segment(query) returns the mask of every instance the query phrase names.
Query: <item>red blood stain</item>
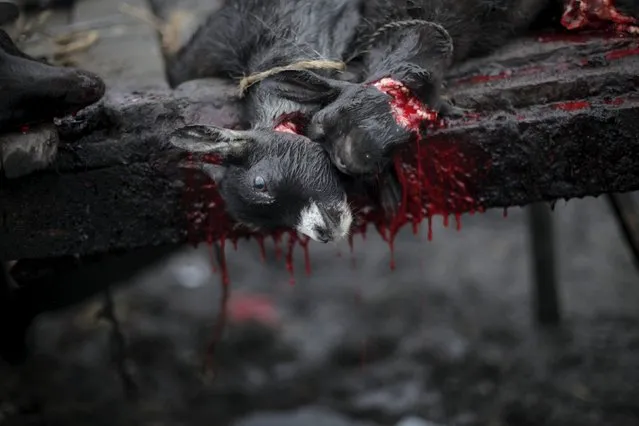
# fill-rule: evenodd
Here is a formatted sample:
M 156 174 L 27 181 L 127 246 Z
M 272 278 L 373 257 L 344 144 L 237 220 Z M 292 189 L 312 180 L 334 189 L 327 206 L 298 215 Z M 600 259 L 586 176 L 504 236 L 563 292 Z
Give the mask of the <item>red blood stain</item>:
M 617 106 L 621 105 L 625 103 L 625 99 L 621 98 L 616 98 L 612 99 L 604 99 L 604 101 L 603 101 L 605 104 Z
M 25 134 L 29 132 L 30 128 L 28 125 L 24 125 L 20 126 L 20 132 L 23 134 Z
M 474 84 L 478 84 L 504 80 L 517 77 L 531 76 L 539 74 L 546 71 L 551 71 L 554 73 L 568 71 L 574 68 L 597 64 L 602 61 L 591 58 L 585 58 L 578 61 L 573 61 L 555 64 L 553 64 L 551 69 L 546 66 L 525 66 L 500 72 L 496 74 L 482 75 L 473 75 L 452 80 L 451 83 L 455 85 Z M 608 61 L 619 60 L 627 57 L 639 55 L 639 46 L 634 46 L 630 48 L 611 50 L 602 56 Z M 583 39 L 584 42 L 596 37 L 595 36 L 586 34 L 562 34 L 557 35 L 556 34 L 539 37 L 539 41 L 558 41 L 559 36 L 564 41 L 579 41 Z M 619 38 L 615 33 L 610 34 L 609 37 L 605 34 L 598 33 L 597 38 Z M 598 54 L 597 58 L 602 58 Z
M 295 284 L 294 272 L 293 259 L 293 253 L 295 244 L 297 240 L 297 234 L 294 232 L 289 233 L 288 245 L 287 243 L 288 248 L 286 258 L 286 267 L 289 272 L 290 276 L 290 284 L 293 285 Z
M 259 234 L 256 238 L 259 248 L 260 252 L 260 256 L 262 263 L 264 263 L 266 259 L 266 253 L 264 241 L 264 237 L 260 235 Z
M 616 60 L 631 56 L 639 55 L 639 47 L 635 47 L 628 49 L 620 49 L 611 51 L 606 54 L 605 57 L 608 61 Z
M 496 74 L 488 75 L 475 75 L 454 80 L 454 84 L 458 85 L 463 84 L 476 84 L 504 80 L 515 77 L 538 74 L 546 69 L 546 67 L 540 66 L 526 66 L 524 67 L 502 71 Z
M 281 233 L 276 231 L 273 235 L 273 239 L 275 250 L 275 256 L 278 261 L 281 257 L 281 246 L 280 248 L 281 240 Z
M 591 107 L 591 104 L 587 101 L 572 101 L 568 102 L 563 102 L 551 105 L 553 108 L 565 111 L 576 111 L 584 109 Z
M 240 295 L 236 294 L 228 301 L 228 314 L 230 322 L 239 323 L 243 323 L 252 321 L 271 326 L 277 325 L 279 318 L 278 313 L 272 302 L 268 297 L 260 295 L 252 295 L 246 294 Z
M 435 137 L 429 138 L 427 142 L 423 141 L 422 134 L 423 127 L 432 130 L 444 127 L 445 123 L 437 117 L 437 113 L 431 110 L 414 97 L 404 85 L 394 80 L 386 78 L 372 84 L 391 97 L 391 108 L 398 123 L 413 132 L 416 147 L 406 147 L 394 157 L 395 172 L 403 189 L 401 203 L 396 215 L 390 220 L 378 211 L 370 211 L 364 215 L 364 222 L 372 222 L 382 237 L 389 245 L 391 253 L 390 268 L 395 269 L 394 246 L 395 238 L 399 230 L 408 223 L 412 224 L 414 233 L 418 231 L 419 225 L 427 217 L 429 224 L 429 240 L 432 240 L 432 215 L 442 215 L 447 226 L 449 214 L 454 214 L 458 229 L 461 228 L 461 212 L 479 210 L 479 204 L 472 194 L 472 181 L 478 178 L 482 170 L 486 170 L 488 165 L 481 155 L 475 155 L 469 145 Z
M 305 266 L 305 271 L 307 276 L 310 276 L 311 272 L 311 267 L 309 250 L 309 246 L 310 238 L 305 236 L 305 237 L 299 240 L 299 243 L 303 249 Z
M 389 221 L 379 209 L 363 210 L 351 233 L 359 233 L 366 239 L 367 222 L 371 222 L 389 244 L 391 251 L 391 268 L 395 268 L 394 251 L 394 240 L 399 228 L 411 222 L 414 234 L 418 232 L 420 223 L 426 218 L 428 223 L 428 241 L 433 239 L 432 221 L 433 215 L 442 215 L 447 227 L 450 214 L 454 214 L 457 230 L 461 229 L 461 212 L 473 213 L 486 211 L 473 196 L 472 183 L 481 180 L 482 174 L 488 170 L 490 163 L 482 152 L 474 152 L 472 144 L 452 141 L 445 138 L 431 138 L 425 144 L 418 132 L 415 137 L 417 150 L 405 149 L 395 157 L 395 168 L 403 190 L 402 202 L 398 214 Z M 215 337 L 207 352 L 210 361 L 215 345 L 221 336 L 227 311 L 229 279 L 225 258 L 225 241 L 229 237 L 236 248 L 238 237 L 251 237 L 250 232 L 236 229 L 233 222 L 225 212 L 224 203 L 213 182 L 193 168 L 185 168 L 184 202 L 187 207 L 187 240 L 194 245 L 203 240 L 210 244 L 219 242 L 219 260 L 222 277 L 223 294 L 219 319 L 216 324 Z M 273 318 L 272 306 L 265 302 L 241 300 L 231 307 L 233 319 L 241 321 L 248 317 L 270 322 Z M 272 233 L 278 260 L 281 255 L 280 241 L 283 233 L 289 233 L 288 248 L 285 261 L 293 282 L 293 251 L 298 242 L 304 249 L 306 272 L 310 275 L 310 262 L 308 252 L 308 238 L 300 239 L 297 234 L 289 231 Z M 515 76 L 535 74 L 546 69 L 538 66 L 530 66 L 486 76 L 476 76 L 460 79 L 455 83 L 482 83 L 506 79 Z M 584 41 L 593 36 L 585 33 L 548 35 L 539 38 L 541 42 L 558 41 Z M 639 54 L 639 47 L 608 52 L 604 58 L 614 60 Z M 589 107 L 589 103 L 581 100 L 554 105 L 558 110 L 573 111 Z M 300 128 L 296 122 L 289 125 L 280 122 L 276 130 L 298 133 Z M 262 260 L 265 259 L 264 235 L 254 235 L 257 239 Z M 442 127 L 444 123 L 437 119 L 429 119 L 431 129 Z M 605 100 L 607 104 L 618 105 L 623 103 L 623 99 Z M 216 164 L 219 160 L 211 156 L 204 156 L 204 161 Z M 478 119 L 480 114 L 468 114 L 467 120 Z M 559 69 L 566 69 L 573 64 L 558 64 Z M 413 103 L 417 99 L 403 99 L 404 103 Z M 429 110 L 422 105 L 422 113 L 430 114 Z M 613 38 L 615 34 L 603 34 L 604 38 Z M 22 126 L 22 132 L 29 131 L 28 126 Z M 585 65 L 590 62 L 584 59 L 579 65 Z M 352 250 L 352 238 L 348 240 Z

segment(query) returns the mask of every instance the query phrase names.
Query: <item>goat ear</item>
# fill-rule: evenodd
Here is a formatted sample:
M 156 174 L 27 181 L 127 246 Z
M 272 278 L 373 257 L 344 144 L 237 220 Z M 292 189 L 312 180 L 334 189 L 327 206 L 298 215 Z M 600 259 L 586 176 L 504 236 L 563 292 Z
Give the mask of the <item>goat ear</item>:
M 172 133 L 169 138 L 171 144 L 176 147 L 189 152 L 194 153 L 217 155 L 221 158 L 222 162 L 227 162 L 235 160 L 240 160 L 248 154 L 251 140 L 247 132 L 231 130 L 215 126 L 203 125 L 190 125 L 179 128 Z
M 330 103 L 340 94 L 344 83 L 338 80 L 323 77 L 311 71 L 303 70 L 287 70 L 274 75 L 266 81 L 271 81 L 269 88 L 278 96 L 291 101 L 302 103 Z

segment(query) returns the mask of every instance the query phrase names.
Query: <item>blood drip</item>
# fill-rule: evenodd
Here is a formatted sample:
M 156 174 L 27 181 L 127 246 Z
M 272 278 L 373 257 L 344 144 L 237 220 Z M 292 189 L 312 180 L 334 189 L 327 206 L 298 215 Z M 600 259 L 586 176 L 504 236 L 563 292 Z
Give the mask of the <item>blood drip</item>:
M 638 46 L 628 49 L 620 49 L 609 52 L 605 55 L 605 58 L 610 61 L 620 59 L 631 56 L 639 55 L 639 48 Z
M 260 252 L 260 257 L 263 264 L 266 260 L 266 252 L 265 248 L 264 237 L 260 235 L 256 237 Z
M 400 227 L 411 222 L 414 234 L 419 231 L 419 225 L 425 217 L 428 222 L 428 241 L 433 239 L 432 217 L 441 214 L 447 227 L 450 214 L 454 214 L 457 228 L 461 228 L 461 212 L 484 212 L 483 206 L 473 197 L 472 182 L 480 179 L 480 174 L 488 168 L 489 162 L 481 159 L 481 153 L 471 152 L 471 144 L 453 143 L 443 138 L 434 137 L 423 143 L 417 124 L 428 122 L 427 129 L 436 129 L 445 126 L 435 112 L 428 109 L 409 93 L 401 83 L 388 79 L 382 79 L 377 84 L 379 89 L 393 94 L 392 108 L 398 123 L 415 132 L 416 151 L 407 149 L 397 154 L 395 161 L 395 168 L 403 190 L 402 202 L 398 214 L 389 223 L 380 210 L 368 209 L 361 214 L 361 224 L 354 226 L 353 233 L 361 233 L 366 240 L 366 223 L 371 221 L 389 245 L 392 253 L 391 266 L 394 267 L 394 239 Z M 238 231 L 225 211 L 223 201 L 212 181 L 193 167 L 186 167 L 185 172 L 185 184 L 184 199 L 187 215 L 187 240 L 194 245 L 201 241 L 213 242 L 220 241 L 223 258 L 225 238 L 230 238 L 235 248 L 238 236 L 251 236 L 247 231 Z M 608 0 L 583 0 L 576 12 L 575 6 L 579 2 L 571 1 L 561 22 L 567 29 L 600 29 L 606 25 L 617 32 L 632 32 L 638 20 L 620 14 Z M 518 75 L 530 75 L 544 70 L 539 66 L 528 66 L 485 76 L 473 76 L 456 80 L 455 84 L 474 83 L 483 83 L 505 79 Z M 300 113 L 284 115 L 273 125 L 276 131 L 301 134 L 305 126 L 304 119 Z M 310 275 L 310 262 L 308 252 L 308 239 L 301 240 L 296 237 L 290 239 L 286 258 L 288 270 L 292 271 L 292 249 L 298 242 L 304 249 L 306 272 Z M 639 46 L 607 52 L 604 59 L 611 61 L 639 54 Z M 577 111 L 590 106 L 585 100 L 554 104 L 553 108 L 565 111 Z M 221 260 L 222 284 L 228 287 L 229 280 L 226 262 Z M 553 65 L 563 70 L 573 66 L 584 66 L 589 64 L 588 59 L 581 62 Z M 273 235 L 278 260 L 281 255 L 280 241 L 281 232 Z M 265 260 L 264 236 L 258 236 L 261 258 Z M 574 35 L 543 36 L 539 41 L 551 41 Z M 619 105 L 625 101 L 621 98 L 603 100 L 604 104 Z M 217 164 L 219 160 L 211 156 L 203 156 L 200 161 Z M 24 133 L 29 131 L 29 126 L 21 126 L 20 130 Z M 573 36 L 580 40 L 586 36 L 582 33 Z M 610 34 L 598 34 L 606 39 Z M 189 155 L 188 162 L 193 162 L 193 156 Z M 348 240 L 352 250 L 352 238 Z
M 305 266 L 305 271 L 307 276 L 310 276 L 311 272 L 311 268 L 309 250 L 309 246 L 310 238 L 306 236 L 298 241 L 303 250 Z
M 217 260 L 215 258 L 215 253 L 214 249 L 213 244 L 209 244 L 208 246 L 209 250 L 209 254 L 211 259 L 211 270 L 213 274 L 216 274 L 217 272 L 216 264 Z
M 219 313 L 216 318 L 213 332 L 213 336 L 207 348 L 204 367 L 205 371 L 212 372 L 215 358 L 215 352 L 218 344 L 222 339 L 227 319 L 228 303 L 230 292 L 230 285 L 225 252 L 225 238 L 221 238 L 219 244 L 216 258 L 212 263 L 216 260 L 219 264 L 221 271 L 221 292 Z
M 280 245 L 281 241 L 281 233 L 277 232 L 273 234 L 273 239 L 275 250 L 275 255 L 277 261 L 281 258 L 281 253 L 282 253 Z
M 443 128 L 445 124 L 438 116 L 437 112 L 428 108 L 410 93 L 409 89 L 400 82 L 389 78 L 384 78 L 371 84 L 391 97 L 390 105 L 397 123 L 413 133 L 416 146 L 414 150 L 405 149 L 397 154 L 394 159 L 395 171 L 402 188 L 402 202 L 395 217 L 388 223 L 384 215 L 368 214 L 366 220 L 374 223 L 382 238 L 389 243 L 391 254 L 391 269 L 395 269 L 394 241 L 399 229 L 407 223 L 411 223 L 415 232 L 424 218 L 428 218 L 428 239 L 432 241 L 432 216 L 442 214 L 445 226 L 449 225 L 449 215 L 455 215 L 457 229 L 461 229 L 461 212 L 480 210 L 479 204 L 472 194 L 471 182 L 478 179 L 480 170 L 487 170 L 488 162 L 478 163 L 482 156 L 465 152 L 471 147 L 435 137 L 423 144 L 422 135 L 423 130 Z
M 294 269 L 293 260 L 294 248 L 297 241 L 298 240 L 297 235 L 294 231 L 289 232 L 288 248 L 286 256 L 286 267 L 289 272 L 290 276 L 290 284 L 293 285 L 295 284 Z

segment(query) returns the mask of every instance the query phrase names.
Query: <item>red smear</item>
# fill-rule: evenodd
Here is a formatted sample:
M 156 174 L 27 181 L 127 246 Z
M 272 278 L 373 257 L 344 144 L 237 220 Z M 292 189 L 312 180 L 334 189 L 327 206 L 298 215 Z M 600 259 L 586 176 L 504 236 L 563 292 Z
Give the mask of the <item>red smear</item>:
M 604 99 L 604 103 L 610 105 L 618 106 L 624 104 L 625 102 L 626 101 L 622 98 L 616 98 L 614 99 Z
M 301 112 L 295 112 L 291 113 L 287 113 L 282 115 L 275 121 L 274 126 L 274 130 L 280 132 L 291 133 L 300 135 L 303 134 L 308 120 Z
M 612 40 L 628 37 L 623 28 L 609 27 L 606 32 L 597 31 L 567 32 L 544 34 L 537 37 L 538 41 L 543 43 L 554 42 L 563 42 L 582 43 L 587 42 L 593 39 Z M 533 75 L 548 71 L 548 67 L 535 65 L 531 66 L 525 66 L 509 70 L 502 71 L 496 74 L 486 75 L 474 75 L 452 80 L 453 85 L 485 83 L 504 80 L 512 78 Z M 609 61 L 622 59 L 631 56 L 639 55 L 639 46 L 635 46 L 630 48 L 613 50 L 604 55 L 604 58 Z M 591 58 L 585 58 L 578 62 L 570 62 L 553 64 L 551 71 L 555 72 L 567 71 L 575 67 L 591 65 Z M 634 27 L 638 29 L 634 34 L 639 35 L 639 31 L 639 27 Z M 586 4 L 594 0 L 585 0 Z
M 29 132 L 30 128 L 28 125 L 24 125 L 20 126 L 20 132 L 23 134 L 27 134 Z
M 565 111 L 576 111 L 585 109 L 591 107 L 591 104 L 587 101 L 572 101 L 568 102 L 563 102 L 551 105 L 553 108 Z
M 288 248 L 286 258 L 286 267 L 289 272 L 290 276 L 290 284 L 293 285 L 295 284 L 293 258 L 294 247 L 297 240 L 297 234 L 294 232 L 289 232 Z
M 633 47 L 635 48 L 625 49 L 620 49 L 609 52 L 605 55 L 605 58 L 610 61 L 620 59 L 631 56 L 639 55 L 639 47 Z
M 268 297 L 260 295 L 239 295 L 235 294 L 230 300 L 228 304 L 228 319 L 234 323 L 243 323 L 253 321 L 262 324 L 273 326 L 277 325 L 279 320 L 278 313 L 273 303 Z
M 262 263 L 264 263 L 266 259 L 266 253 L 264 241 L 264 237 L 260 235 L 261 236 L 257 236 L 256 239 L 257 240 L 260 252 L 260 256 Z
M 222 274 L 222 283 L 226 288 L 230 283 L 226 259 L 225 248 L 225 238 L 221 238 L 219 243 L 220 257 L 219 261 Z
M 280 259 L 282 254 L 281 245 L 281 233 L 276 231 L 273 235 L 273 239 L 275 251 L 275 255 L 276 261 Z
M 425 121 L 429 130 L 444 127 L 444 122 L 437 117 L 437 113 L 429 109 L 418 100 L 399 82 L 389 79 L 383 79 L 372 84 L 391 96 L 391 106 L 397 122 L 414 132 L 417 148 L 412 150 L 407 147 L 396 155 L 394 162 L 396 173 L 403 190 L 401 204 L 396 216 L 389 221 L 380 211 L 370 211 L 363 216 L 364 222 L 372 222 L 384 240 L 388 242 L 391 252 L 391 269 L 395 268 L 394 247 L 394 240 L 400 228 L 408 223 L 413 224 L 413 230 L 417 230 L 424 218 L 428 218 L 428 239 L 432 241 L 432 215 L 442 215 L 446 227 L 449 222 L 449 215 L 455 215 L 457 229 L 461 229 L 461 213 L 468 211 L 479 211 L 483 210 L 473 195 L 472 182 L 481 179 L 481 173 L 488 169 L 489 163 L 481 152 L 473 152 L 473 147 L 460 141 L 452 142 L 446 139 L 434 137 L 424 141 L 419 130 Z
M 307 276 L 310 276 L 311 272 L 311 268 L 309 250 L 309 246 L 310 238 L 306 236 L 303 237 L 305 238 L 299 239 L 299 243 L 303 249 L 304 254 L 305 270 Z
M 452 142 L 444 138 L 432 138 L 424 144 L 419 129 L 422 122 L 428 122 L 428 129 L 436 129 L 444 125 L 435 112 L 429 109 L 409 93 L 401 83 L 386 78 L 381 83 L 380 90 L 394 92 L 392 106 L 398 123 L 414 132 L 417 145 L 416 155 L 407 148 L 398 154 L 395 160 L 395 168 L 403 189 L 403 198 L 398 214 L 389 222 L 380 210 L 369 209 L 362 213 L 361 224 L 354 226 L 353 233 L 360 232 L 365 240 L 367 222 L 372 222 L 389 244 L 392 254 L 391 265 L 394 269 L 394 239 L 400 228 L 407 223 L 411 223 L 415 233 L 425 217 L 428 221 L 428 241 L 432 240 L 432 217 L 439 214 L 444 216 L 444 221 L 447 226 L 449 214 L 454 214 L 457 228 L 461 229 L 461 212 L 473 213 L 486 211 L 473 196 L 472 182 L 481 180 L 481 174 L 488 170 L 490 163 L 482 152 L 473 152 L 473 143 L 461 141 Z M 222 275 L 222 293 L 220 313 L 215 329 L 215 337 L 207 350 L 207 358 L 211 362 L 216 343 L 222 336 L 227 310 L 229 279 L 225 256 L 225 240 L 230 237 L 235 248 L 238 236 L 251 236 L 248 231 L 239 231 L 226 212 L 223 201 L 216 188 L 215 183 L 191 166 L 185 169 L 185 184 L 184 199 L 187 215 L 187 240 L 195 245 L 204 239 L 211 245 L 215 240 L 220 242 L 219 262 Z M 612 21 L 615 31 L 632 32 L 636 20 L 620 15 L 607 0 L 584 0 L 591 5 L 589 13 L 602 20 Z M 264 306 L 241 302 L 233 308 L 233 318 L 241 320 L 249 317 L 272 318 Z M 474 76 L 458 82 L 481 83 L 509 78 L 514 75 L 531 74 L 542 71 L 542 67 L 525 67 L 515 71 L 506 71 L 490 76 Z M 306 122 L 300 113 L 282 117 L 274 126 L 277 131 L 302 134 Z M 310 274 L 310 263 L 308 255 L 308 239 L 302 242 L 290 231 L 286 261 L 293 282 L 293 248 L 298 241 L 305 249 L 306 272 Z M 610 52 L 605 56 L 609 61 L 639 54 L 639 47 Z M 558 110 L 573 111 L 589 107 L 587 102 L 577 101 L 554 105 Z M 576 28 L 590 24 L 592 16 L 578 24 L 566 21 L 568 12 L 562 21 L 567 27 Z M 282 233 L 273 234 L 276 250 L 276 258 L 280 257 L 280 238 Z M 258 243 L 263 261 L 265 257 L 263 236 L 258 236 Z M 219 159 L 205 155 L 201 160 L 215 164 Z M 617 105 L 624 101 L 617 99 L 606 103 Z M 22 133 L 29 131 L 28 126 L 21 126 Z M 592 8 L 593 5 L 605 5 L 604 9 Z
M 213 331 L 213 337 L 207 348 L 205 360 L 204 369 L 206 372 L 213 373 L 215 354 L 218 344 L 221 340 L 224 332 L 227 317 L 228 303 L 230 292 L 229 280 L 226 262 L 225 251 L 225 240 L 221 239 L 219 247 L 219 255 L 217 259 L 222 273 L 222 280 L 220 304 L 219 312 L 216 319 Z

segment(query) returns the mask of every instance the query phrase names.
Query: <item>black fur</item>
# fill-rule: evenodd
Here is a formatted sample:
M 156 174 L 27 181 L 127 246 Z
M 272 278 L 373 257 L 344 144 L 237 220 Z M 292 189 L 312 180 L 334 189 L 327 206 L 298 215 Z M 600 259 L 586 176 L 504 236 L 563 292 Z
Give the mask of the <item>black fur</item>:
M 320 202 L 327 211 L 341 202 L 346 198 L 336 174 L 322 147 L 309 141 L 300 142 L 298 136 L 286 133 L 282 134 L 270 131 L 236 131 L 201 125 L 192 125 L 177 130 L 171 137 L 173 145 L 195 152 L 215 153 L 222 158 L 224 166 L 201 164 L 202 170 L 218 182 L 218 187 L 225 200 L 227 210 L 242 224 L 258 229 L 295 228 L 300 214 L 310 199 Z M 257 178 L 263 179 L 265 189 L 255 188 Z M 329 212 L 327 216 L 340 218 L 338 212 Z M 196 139 L 201 139 L 200 148 L 196 144 Z M 327 235 L 329 241 L 337 236 Z M 330 230 L 322 229 L 318 233 L 324 233 Z
M 404 83 L 425 103 L 440 110 L 443 115 L 456 115 L 461 111 L 440 100 L 440 89 L 446 71 L 453 64 L 472 56 L 482 55 L 490 52 L 527 28 L 549 0 L 240 0 L 227 3 L 223 9 L 213 14 L 194 36 L 191 42 L 170 61 L 167 72 L 173 85 L 189 79 L 221 75 L 237 77 L 308 59 L 363 60 L 361 83 L 349 82 L 330 72 L 310 71 L 288 71 L 273 76 L 249 89 L 246 106 L 258 142 L 251 145 L 252 158 L 265 158 L 265 170 L 276 170 L 269 176 L 279 189 L 292 185 L 300 189 L 296 197 L 307 198 L 305 189 L 311 182 L 319 163 L 309 162 L 301 166 L 290 163 L 291 156 L 276 152 L 282 137 L 269 131 L 274 119 L 284 113 L 298 111 L 312 118 L 306 134 L 326 149 L 337 168 L 346 174 L 363 175 L 381 171 L 387 164 L 393 150 L 410 139 L 410 133 L 396 124 L 391 112 L 387 96 L 367 84 L 382 77 L 390 76 Z M 237 218 L 241 209 L 248 222 L 271 222 L 278 215 L 275 209 L 255 220 L 251 217 L 256 207 L 251 197 L 238 197 L 251 189 L 238 187 L 251 184 L 245 179 L 239 179 L 237 170 L 235 180 L 224 185 L 223 195 Z M 301 136 L 290 140 L 289 146 L 302 150 L 316 150 L 315 145 L 306 143 Z M 334 178 L 326 179 L 332 183 L 324 192 L 333 198 L 340 189 Z M 250 176 L 256 163 L 244 161 L 242 172 Z M 296 171 L 286 179 L 280 174 L 292 168 Z M 293 202 L 294 198 L 285 200 L 283 206 Z M 327 161 L 313 155 L 313 161 Z M 382 191 L 393 195 L 398 191 Z M 389 185 L 397 184 L 390 178 Z
M 182 148 L 192 151 L 192 145 L 205 141 L 207 132 L 213 136 L 208 138 L 210 150 L 206 151 L 218 153 L 219 141 L 235 140 L 237 146 L 241 146 L 240 155 L 224 156 L 224 168 L 211 174 L 218 182 L 229 212 L 240 222 L 258 228 L 293 227 L 299 218 L 300 211 L 311 199 L 320 206 L 330 227 L 335 227 L 325 239 L 333 239 L 339 228 L 335 210 L 336 202 L 345 200 L 345 193 L 337 173 L 322 147 L 303 136 L 279 133 L 272 130 L 276 120 L 284 114 L 298 112 L 309 117 L 321 106 L 309 101 L 315 93 L 315 85 L 296 80 L 291 84 L 280 78 L 268 78 L 249 87 L 245 101 L 246 112 L 251 125 L 250 131 L 231 132 L 212 126 L 189 127 L 197 136 L 190 138 L 187 131 L 178 130 L 177 136 Z M 230 0 L 219 10 L 212 14 L 182 49 L 168 61 L 167 74 L 172 87 L 191 79 L 218 76 L 237 78 L 304 60 L 326 59 L 339 61 L 343 59 L 360 23 L 360 2 L 351 0 Z M 307 101 L 304 105 L 277 94 L 276 89 L 285 94 L 302 93 Z M 337 78 L 334 70 L 315 74 L 328 78 Z M 266 190 L 255 184 L 257 178 L 265 181 Z M 326 235 L 327 229 L 319 230 Z
M 543 0 L 371 0 L 366 3 L 363 24 L 359 29 L 355 56 L 360 52 L 364 60 L 363 83 L 349 83 L 315 75 L 310 71 L 296 71 L 288 73 L 288 80 L 315 81 L 316 92 L 326 94 L 321 101 L 327 106 L 313 116 L 308 133 L 309 137 L 322 142 L 330 152 L 333 161 L 342 172 L 349 174 L 363 174 L 377 172 L 383 168 L 395 148 L 410 139 L 410 133 L 398 127 L 391 114 L 387 96 L 366 84 L 387 76 L 403 82 L 415 95 L 428 105 L 439 110 L 444 115 L 457 115 L 460 111 L 440 99 L 442 81 L 447 70 L 453 64 L 473 56 L 484 55 L 500 47 L 527 28 L 548 2 Z M 305 101 L 297 95 L 296 102 Z M 369 42 L 379 30 L 379 35 Z M 315 93 L 313 100 L 318 101 Z

